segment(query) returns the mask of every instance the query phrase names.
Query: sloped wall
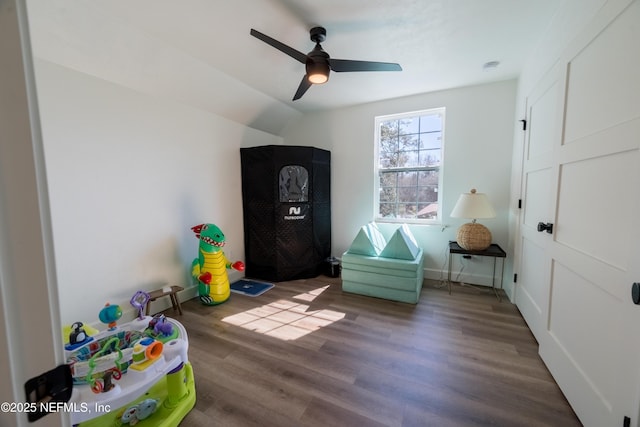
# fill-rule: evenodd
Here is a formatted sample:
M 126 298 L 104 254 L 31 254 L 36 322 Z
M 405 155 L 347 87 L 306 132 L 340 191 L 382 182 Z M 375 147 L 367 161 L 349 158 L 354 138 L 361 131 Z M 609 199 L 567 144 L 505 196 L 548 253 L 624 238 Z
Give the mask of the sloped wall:
M 241 125 L 203 110 L 157 98 L 42 60 L 37 60 L 35 65 L 49 190 L 62 323 L 68 324 L 74 321 L 93 322 L 106 302 L 121 304 L 124 311 L 132 311 L 128 300 L 138 289 L 151 290 L 166 282 L 189 286 L 190 263 L 197 255 L 198 242 L 189 227 L 204 222 L 216 223 L 228 236 L 225 252 L 229 258 L 240 259 L 244 257 L 239 147 L 267 144 L 282 144 L 281 138 Z

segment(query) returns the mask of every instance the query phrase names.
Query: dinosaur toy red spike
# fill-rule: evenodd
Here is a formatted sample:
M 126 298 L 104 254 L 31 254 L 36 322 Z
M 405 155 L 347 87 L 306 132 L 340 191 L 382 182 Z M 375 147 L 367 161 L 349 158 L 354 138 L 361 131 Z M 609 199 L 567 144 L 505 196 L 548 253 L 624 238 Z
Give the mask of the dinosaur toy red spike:
M 191 227 L 191 230 L 195 233 L 197 238 L 200 238 L 200 234 L 202 230 L 207 228 L 207 224 L 201 224 Z

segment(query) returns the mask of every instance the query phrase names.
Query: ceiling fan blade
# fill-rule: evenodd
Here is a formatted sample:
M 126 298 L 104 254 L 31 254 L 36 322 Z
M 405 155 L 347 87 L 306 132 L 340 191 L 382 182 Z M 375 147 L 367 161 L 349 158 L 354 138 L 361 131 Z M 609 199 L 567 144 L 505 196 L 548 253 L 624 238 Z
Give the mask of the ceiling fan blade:
M 306 74 L 305 74 L 293 98 L 293 102 L 294 101 L 301 98 L 304 94 L 312 85 L 309 81 Z
M 302 63 L 306 63 L 307 55 L 276 40 L 256 30 L 250 29 L 250 34 L 277 49 L 297 60 Z
M 373 71 L 403 71 L 400 65 L 396 63 L 377 62 L 336 59 L 329 58 L 329 64 L 332 70 L 338 72 L 350 72 Z

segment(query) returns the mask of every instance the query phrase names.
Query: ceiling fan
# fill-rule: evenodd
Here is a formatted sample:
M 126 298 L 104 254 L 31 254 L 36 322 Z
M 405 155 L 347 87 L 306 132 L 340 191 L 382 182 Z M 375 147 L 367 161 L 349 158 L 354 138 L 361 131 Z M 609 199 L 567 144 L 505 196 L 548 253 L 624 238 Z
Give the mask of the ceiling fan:
M 306 65 L 306 72 L 293 98 L 293 101 L 300 99 L 312 84 L 320 84 L 325 83 L 328 79 L 330 70 L 337 72 L 387 71 L 402 71 L 401 65 L 394 63 L 334 59 L 322 49 L 320 43 L 326 39 L 326 29 L 322 27 L 315 27 L 310 29 L 310 39 L 317 44 L 312 51 L 307 54 L 305 54 L 274 39 L 252 28 L 250 34 L 302 63 Z

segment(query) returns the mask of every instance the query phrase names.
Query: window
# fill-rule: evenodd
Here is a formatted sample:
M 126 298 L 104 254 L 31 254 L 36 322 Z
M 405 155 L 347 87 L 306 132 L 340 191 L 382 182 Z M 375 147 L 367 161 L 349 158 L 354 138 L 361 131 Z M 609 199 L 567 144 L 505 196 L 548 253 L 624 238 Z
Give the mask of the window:
M 442 169 L 444 137 L 445 108 L 439 108 L 410 113 L 376 117 L 376 197 L 375 217 L 377 221 L 420 222 L 430 223 L 439 222 L 440 215 L 439 190 L 442 184 Z
M 289 165 L 281 168 L 279 175 L 279 198 L 280 202 L 308 202 L 308 172 L 305 167 L 296 165 Z

